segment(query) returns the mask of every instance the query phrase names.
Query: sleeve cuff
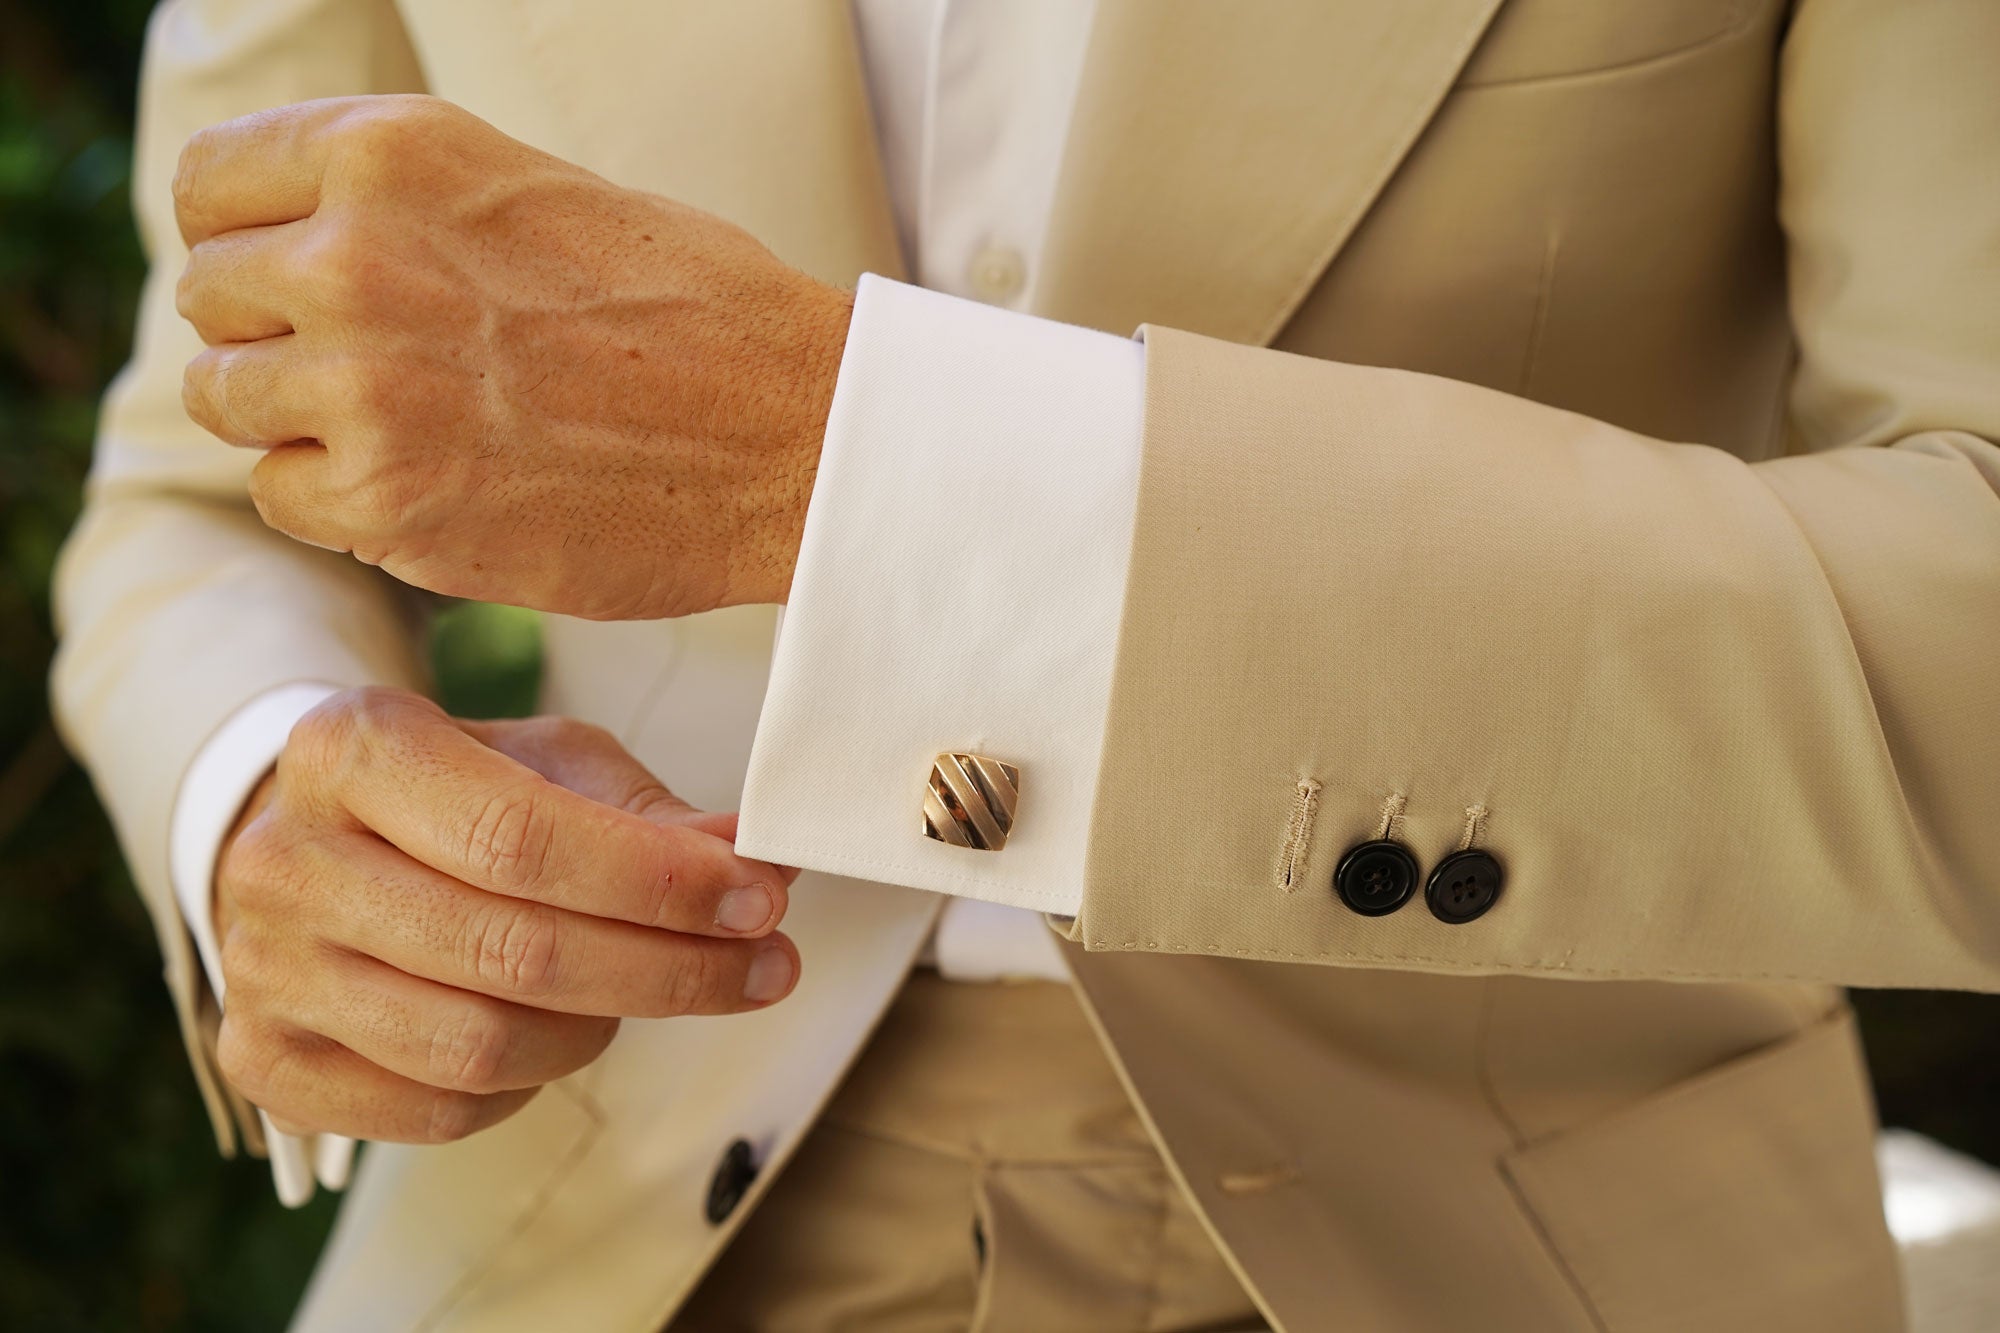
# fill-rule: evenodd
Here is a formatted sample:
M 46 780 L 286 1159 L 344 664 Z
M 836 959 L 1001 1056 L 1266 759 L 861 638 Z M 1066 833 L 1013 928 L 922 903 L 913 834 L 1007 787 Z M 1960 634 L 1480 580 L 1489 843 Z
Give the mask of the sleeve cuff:
M 1132 535 L 1141 444 L 1145 351 L 1137 342 L 925 291 L 870 275 L 861 280 L 793 583 L 746 780 L 737 844 L 745 856 L 1053 913 L 1077 913 Z M 925 837 L 921 803 L 933 760 L 942 752 L 976 752 L 1019 767 L 1021 792 L 1005 848 L 978 852 Z

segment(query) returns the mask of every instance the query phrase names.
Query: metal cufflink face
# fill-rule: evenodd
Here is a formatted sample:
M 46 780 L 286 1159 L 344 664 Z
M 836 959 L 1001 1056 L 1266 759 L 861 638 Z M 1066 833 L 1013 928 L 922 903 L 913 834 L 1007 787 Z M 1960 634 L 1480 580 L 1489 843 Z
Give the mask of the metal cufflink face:
M 1013 825 L 1019 786 L 1019 767 L 984 756 L 961 753 L 939 754 L 933 764 L 923 802 L 924 836 L 952 845 L 977 850 L 998 850 L 1004 847 Z

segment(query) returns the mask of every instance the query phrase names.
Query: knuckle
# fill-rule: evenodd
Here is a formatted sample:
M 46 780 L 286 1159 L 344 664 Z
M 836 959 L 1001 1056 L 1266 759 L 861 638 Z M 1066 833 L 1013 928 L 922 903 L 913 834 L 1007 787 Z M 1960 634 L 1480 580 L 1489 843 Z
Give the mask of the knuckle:
M 185 219 L 198 207 L 203 169 L 211 153 L 220 128 L 212 127 L 197 131 L 184 144 L 178 157 L 170 188 L 177 214 Z
M 531 787 L 521 787 L 492 793 L 466 830 L 464 852 L 468 865 L 502 891 L 526 892 L 544 882 L 552 850 L 553 830 L 544 802 Z
M 338 311 L 364 308 L 377 303 L 388 285 L 381 251 L 355 222 L 318 224 L 301 268 L 303 287 L 319 305 Z
M 216 1062 L 225 1080 L 246 1098 L 263 1106 L 278 1086 L 278 1074 L 287 1056 L 285 1042 L 275 1028 L 245 1019 L 238 1014 L 224 1016 L 217 1038 Z
M 246 911 L 254 914 L 278 896 L 293 877 L 295 850 L 267 816 L 261 816 L 236 834 L 226 848 L 218 869 L 217 888 L 227 893 L 239 916 Z
M 212 348 L 201 355 L 207 369 L 206 400 L 216 430 L 226 439 L 246 440 L 254 437 L 241 423 L 237 396 L 245 390 L 239 388 L 244 363 L 237 353 Z
M 435 714 L 435 709 L 419 697 L 405 690 L 383 686 L 368 686 L 347 690 L 331 697 L 303 717 L 292 732 L 287 754 L 297 751 L 297 757 L 318 773 L 345 774 L 360 768 L 369 755 L 383 748 L 391 738 L 409 729 L 418 714 Z
M 271 965 L 271 950 L 267 941 L 256 931 L 238 921 L 219 943 L 219 960 L 224 979 L 229 989 L 231 1007 L 240 1012 L 247 1006 L 254 1006 L 260 988 L 258 984 L 269 972 Z
M 182 403 L 185 412 L 194 423 L 214 434 L 221 435 L 225 427 L 219 409 L 221 371 L 218 355 L 213 349 L 206 349 L 190 360 L 184 370 L 182 381 Z
M 431 1095 L 425 1113 L 424 1141 L 431 1143 L 450 1143 L 464 1139 L 481 1127 L 483 1102 L 477 1094 L 443 1089 Z
M 332 766 L 334 761 L 342 757 L 351 741 L 352 733 L 341 695 L 335 695 L 306 713 L 293 727 L 279 761 L 281 766 L 292 765 L 299 771 L 299 776 L 310 778 Z
M 184 412 L 197 425 L 206 429 L 208 424 L 203 415 L 202 393 L 203 389 L 202 378 L 204 374 L 201 355 L 189 361 L 183 372 L 181 387 L 181 398 Z
M 456 105 L 440 97 L 423 93 L 407 93 L 383 96 L 375 103 L 381 111 L 383 120 L 392 125 L 404 128 L 432 128 L 452 121 L 461 113 Z
M 202 246 L 198 244 L 191 253 L 176 282 L 175 289 L 175 310 L 183 319 L 194 322 L 197 313 L 195 297 L 202 280 L 198 268 Z
M 640 772 L 633 775 L 616 803 L 618 807 L 649 821 L 663 820 L 688 810 L 687 803 L 648 773 Z
M 598 729 L 573 717 L 557 714 L 543 714 L 523 719 L 517 724 L 523 737 L 540 748 L 571 750 L 587 744 Z
M 339 697 L 361 743 L 372 746 L 378 744 L 388 737 L 406 730 L 411 724 L 416 714 L 434 715 L 436 710 L 420 697 L 407 690 L 386 686 L 365 686 L 348 691 Z
M 354 766 L 362 740 L 356 721 L 356 691 L 347 691 L 331 697 L 307 713 L 295 725 L 279 760 L 281 773 L 287 782 L 302 780 L 310 786 L 345 773 Z
M 422 94 L 376 96 L 350 115 L 343 116 L 327 129 L 335 138 L 335 149 L 348 168 L 370 173 L 407 166 L 411 149 L 449 119 L 454 108 L 442 99 Z
M 677 966 L 669 969 L 667 976 L 667 1017 L 701 1012 L 707 1008 L 718 991 L 721 981 L 720 950 L 692 949 L 684 954 Z
M 561 984 L 560 938 L 556 920 L 545 910 L 510 907 L 490 913 L 475 932 L 473 973 L 485 983 L 515 995 L 532 998 L 554 994 Z
M 455 1016 L 439 1025 L 432 1035 L 427 1063 L 434 1086 L 454 1090 L 481 1093 L 499 1090 L 513 1047 L 513 1031 L 493 1007 L 475 1001 L 461 1004 Z
M 322 212 L 312 220 L 300 241 L 297 253 L 297 265 L 302 289 L 323 304 L 337 304 L 337 299 L 345 294 L 353 266 L 359 257 L 360 248 L 353 226 Z
M 354 478 L 348 498 L 351 510 L 369 531 L 385 536 L 406 537 L 426 527 L 426 512 L 441 489 L 404 460 L 379 428 L 374 449 L 359 439 L 351 441 L 355 448 L 348 464 L 361 475 Z
M 270 528 L 290 535 L 292 528 L 284 489 L 267 468 L 268 459 L 259 459 L 246 480 L 247 494 L 262 521 Z
M 575 748 L 597 749 L 618 746 L 618 742 L 607 728 L 568 715 L 553 715 L 543 719 L 552 726 L 554 736 L 563 743 Z
M 213 409 L 226 437 L 248 441 L 259 437 L 242 419 L 246 399 L 254 400 L 268 385 L 255 366 L 240 350 L 213 348 L 205 354 L 210 360 L 210 394 Z

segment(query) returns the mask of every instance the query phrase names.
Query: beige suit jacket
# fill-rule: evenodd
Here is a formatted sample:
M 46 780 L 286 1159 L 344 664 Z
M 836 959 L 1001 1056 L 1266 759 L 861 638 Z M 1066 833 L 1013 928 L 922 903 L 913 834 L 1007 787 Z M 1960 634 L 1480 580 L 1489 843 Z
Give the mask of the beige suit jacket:
M 2000 7 L 1983 0 L 1311 0 L 1101 0 L 1038 285 L 1040 313 L 1121 333 L 1151 324 L 1142 488 L 1084 900 L 1069 951 L 1081 991 L 1171 1164 L 1274 1324 L 1290 1330 L 1884 1330 L 1901 1318 L 1869 1150 L 1872 1117 L 1851 1025 L 1833 983 L 2000 988 L 2000 723 L 1988 684 L 2000 619 L 2000 97 Z M 147 50 L 137 198 L 155 261 L 134 362 L 109 399 L 88 507 L 61 569 L 60 715 L 103 790 L 160 927 L 169 978 L 225 1146 L 234 1135 L 204 1042 L 213 1025 L 165 879 L 167 814 L 190 755 L 233 708 L 285 680 L 421 683 L 406 607 L 374 571 L 272 536 L 243 499 L 244 460 L 185 422 L 177 382 L 196 341 L 171 308 L 180 259 L 166 185 L 179 144 L 194 128 L 258 107 L 330 94 L 429 88 L 553 153 L 730 217 L 824 280 L 899 266 L 844 0 L 558 4 L 494 0 L 168 0 Z M 739 1135 L 782 1163 L 896 986 L 935 909 L 925 894 L 808 875 L 787 921 L 809 964 L 795 999 L 747 1019 L 630 1024 L 606 1057 L 494 1131 L 449 1148 L 372 1150 L 300 1319 L 304 1329 L 656 1329 L 743 1218 L 711 1228 L 699 1207 L 714 1160 Z M 665 624 L 549 626 L 547 707 L 604 722 L 691 800 L 733 804 L 763 690 L 771 616 L 758 608 Z M 1373 834 L 1393 798 L 1403 838 L 1428 865 L 1472 833 L 1508 867 L 1506 897 L 1475 923 L 1349 914 L 1326 888 L 1342 849 Z M 1292 820 L 1300 781 L 1322 784 L 1309 836 Z

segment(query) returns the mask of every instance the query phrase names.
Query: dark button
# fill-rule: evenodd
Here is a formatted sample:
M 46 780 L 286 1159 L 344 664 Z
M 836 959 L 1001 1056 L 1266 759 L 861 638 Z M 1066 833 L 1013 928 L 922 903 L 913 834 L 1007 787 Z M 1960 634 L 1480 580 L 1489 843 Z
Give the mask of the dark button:
M 710 1181 L 705 1207 L 706 1218 L 711 1224 L 720 1225 L 731 1215 L 759 1173 L 752 1146 L 747 1140 L 737 1139 L 729 1145 L 718 1164 Z
M 1500 896 L 1504 882 L 1504 870 L 1495 857 L 1483 850 L 1467 849 L 1446 856 L 1433 870 L 1426 887 L 1426 902 L 1433 914 L 1445 923 L 1460 924 L 1472 921 L 1490 909 Z
M 1342 901 L 1355 912 L 1367 916 L 1380 916 L 1393 912 L 1409 899 L 1418 881 L 1418 864 L 1408 849 L 1393 840 L 1371 840 L 1350 848 L 1339 863 L 1334 876 L 1334 886 Z

